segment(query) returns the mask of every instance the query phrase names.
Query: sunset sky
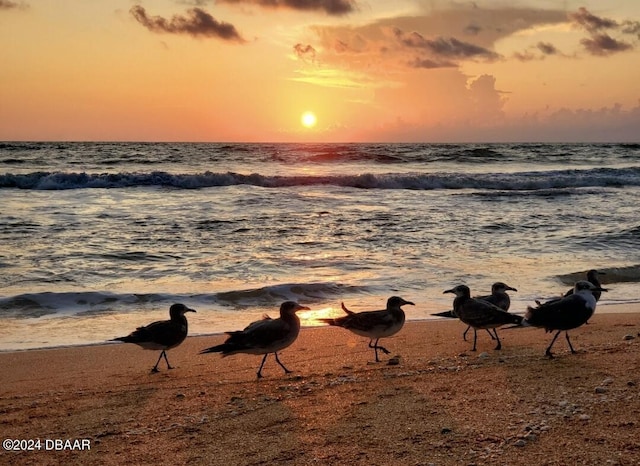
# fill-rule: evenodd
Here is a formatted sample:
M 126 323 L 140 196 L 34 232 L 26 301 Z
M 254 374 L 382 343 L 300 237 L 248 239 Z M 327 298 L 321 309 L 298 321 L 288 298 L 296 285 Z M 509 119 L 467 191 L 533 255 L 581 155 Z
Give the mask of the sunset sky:
M 529 1 L 361 0 L 0 0 L 0 140 L 317 142 L 361 142 L 640 141 L 640 0 Z

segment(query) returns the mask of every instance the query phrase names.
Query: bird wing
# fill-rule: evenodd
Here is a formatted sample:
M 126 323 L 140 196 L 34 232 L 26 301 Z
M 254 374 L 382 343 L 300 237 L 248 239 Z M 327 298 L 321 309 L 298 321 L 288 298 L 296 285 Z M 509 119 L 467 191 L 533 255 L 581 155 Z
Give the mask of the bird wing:
M 186 323 L 181 323 L 169 320 L 154 322 L 146 326 L 140 327 L 126 337 L 118 338 L 117 340 L 129 343 L 134 343 L 138 344 L 145 343 L 154 343 L 169 348 L 179 344 L 187 337 L 187 327 Z
M 574 328 L 581 325 L 589 319 L 593 313 L 593 309 L 587 308 L 585 299 L 578 294 L 572 294 L 561 299 L 557 299 L 543 303 L 535 308 L 529 307 L 525 315 L 525 319 L 529 325 L 551 329 L 567 329 Z
M 519 323 L 521 317 L 507 312 L 489 302 L 478 299 L 469 299 L 462 307 L 460 314 L 460 318 L 463 322 L 476 328 L 492 328 L 511 323 Z
M 507 293 L 496 293 L 484 296 L 480 296 L 473 299 L 481 300 L 485 301 L 496 306 L 505 311 L 508 311 L 510 306 L 510 298 Z
M 379 328 L 386 328 L 392 326 L 395 322 L 393 315 L 389 312 L 385 310 L 378 311 L 368 311 L 357 313 L 353 313 L 342 318 L 341 317 L 342 322 L 341 326 L 348 329 L 363 331 L 368 331 Z
M 278 341 L 286 339 L 289 336 L 292 329 L 290 324 L 278 318 L 279 319 L 265 319 L 251 323 L 242 331 L 232 333 L 226 343 L 235 345 L 246 348 L 262 348 L 267 347 Z

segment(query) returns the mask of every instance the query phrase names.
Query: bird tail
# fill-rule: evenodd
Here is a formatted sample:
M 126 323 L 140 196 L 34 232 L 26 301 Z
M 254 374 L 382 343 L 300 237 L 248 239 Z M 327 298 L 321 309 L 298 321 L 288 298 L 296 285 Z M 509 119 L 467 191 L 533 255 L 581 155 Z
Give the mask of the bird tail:
M 320 321 L 327 324 L 334 326 L 342 326 L 342 324 L 344 320 L 347 316 L 343 316 L 345 317 L 331 318 L 323 318 L 317 319 Z M 341 303 L 342 310 L 348 315 L 352 315 L 355 313 L 354 312 L 348 309 L 344 304 L 345 303 Z
M 338 324 L 335 318 L 319 318 L 321 319 L 317 319 L 322 322 L 333 326 L 337 326 Z
M 448 310 L 450 311 L 445 311 L 437 313 L 433 313 L 430 315 L 436 316 L 450 318 L 457 318 L 453 310 Z
M 110 341 L 116 342 L 115 341 L 127 343 L 137 343 L 139 339 L 133 338 L 132 334 L 127 336 L 119 337 L 113 339 L 107 340 Z
M 216 353 L 227 353 L 233 349 L 228 344 L 224 343 L 222 344 L 207 348 L 199 352 L 199 354 Z
M 508 327 L 504 327 L 504 329 L 509 329 L 526 327 L 530 327 L 531 325 L 527 322 L 526 317 L 521 316 L 516 314 L 511 314 L 513 317 L 513 322 L 511 323 L 515 324 Z
M 342 301 L 341 303 L 341 307 L 344 312 L 349 315 L 351 315 L 355 313 L 347 308 L 346 307 Z

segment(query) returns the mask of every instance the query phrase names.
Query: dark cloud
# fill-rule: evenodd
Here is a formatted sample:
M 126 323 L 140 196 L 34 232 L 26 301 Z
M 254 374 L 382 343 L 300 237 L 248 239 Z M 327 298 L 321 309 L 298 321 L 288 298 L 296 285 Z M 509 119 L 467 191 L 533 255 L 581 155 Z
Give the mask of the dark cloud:
M 271 8 L 284 8 L 303 11 L 323 11 L 329 15 L 343 15 L 355 11 L 356 7 L 356 0 L 215 0 L 219 3 L 236 3 L 251 4 Z
M 588 52 L 594 55 L 606 56 L 614 53 L 628 50 L 634 47 L 630 44 L 615 39 L 606 34 L 595 34 L 588 38 L 582 39 L 581 42 Z
M 588 52 L 593 55 L 605 56 L 632 49 L 632 45 L 626 42 L 612 37 L 602 30 L 620 30 L 625 34 L 636 34 L 640 33 L 640 23 L 628 20 L 620 24 L 611 19 L 599 17 L 590 13 L 586 8 L 582 7 L 577 12 L 569 14 L 569 18 L 577 24 L 587 30 L 590 36 L 581 40 L 581 43 Z
M 28 7 L 28 5 L 23 2 L 17 2 L 9 0 L 0 0 L 0 10 L 20 9 L 24 9 Z
M 523 52 L 517 52 L 513 54 L 513 58 L 523 62 L 537 60 L 544 60 L 546 56 L 557 55 L 562 55 L 560 52 L 553 44 L 544 42 L 538 42 L 536 45 L 531 47 L 527 50 Z M 541 53 L 534 53 L 535 49 L 536 50 Z
M 521 61 L 525 62 L 535 60 L 540 58 L 529 51 L 524 51 L 526 52 L 518 52 L 514 53 L 513 57 L 518 60 Z
M 558 53 L 558 51 L 556 47 L 552 44 L 551 43 L 539 42 L 536 46 L 538 50 L 539 50 L 545 55 L 554 55 Z
M 396 28 L 395 32 L 397 39 L 405 46 L 411 48 L 417 48 L 443 57 L 460 58 L 468 58 L 481 57 L 489 59 L 494 59 L 499 58 L 497 54 L 483 47 L 456 39 L 452 37 L 451 38 L 439 37 L 435 39 L 428 39 L 416 32 L 406 34 Z
M 316 55 L 316 50 L 310 44 L 304 45 L 301 43 L 297 43 L 293 48 L 295 55 L 300 59 L 306 61 L 315 61 Z
M 604 29 L 613 29 L 618 27 L 618 23 L 613 20 L 596 16 L 590 13 L 586 8 L 582 7 L 575 13 L 570 13 L 569 18 L 576 23 L 583 27 L 590 32 L 595 32 Z
M 621 29 L 623 33 L 628 34 L 640 35 L 640 22 L 627 20 L 622 23 L 622 29 Z
M 464 28 L 464 32 L 469 35 L 477 35 L 482 31 L 482 27 L 474 23 L 471 23 Z
M 446 68 L 457 67 L 457 64 L 449 61 L 436 61 L 428 58 L 422 59 L 424 58 L 417 58 L 409 63 L 409 66 L 413 68 L 429 69 Z
M 243 43 L 245 41 L 232 24 L 218 21 L 207 12 L 199 8 L 192 8 L 187 11 L 187 16 L 175 15 L 169 20 L 159 16 L 149 17 L 144 8 L 138 4 L 130 8 L 130 12 L 138 22 L 151 31 L 158 33 L 184 34 L 196 37 L 212 37 L 230 41 Z

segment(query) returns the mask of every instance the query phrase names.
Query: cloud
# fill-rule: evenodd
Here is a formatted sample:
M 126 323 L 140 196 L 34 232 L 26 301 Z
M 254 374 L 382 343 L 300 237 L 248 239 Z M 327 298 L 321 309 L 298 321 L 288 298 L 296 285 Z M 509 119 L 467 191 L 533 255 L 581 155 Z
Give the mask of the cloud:
M 626 34 L 638 35 L 640 39 L 640 22 L 636 21 L 627 20 L 622 23 L 622 32 Z
M 10 0 L 0 0 L 0 10 L 20 9 L 24 9 L 29 8 L 27 4 L 23 2 L 17 2 Z
M 451 7 L 426 9 L 414 15 L 386 17 L 366 23 L 311 26 L 311 30 L 317 34 L 317 61 L 330 66 L 353 70 L 357 68 L 366 73 L 387 77 L 394 73 L 401 73 L 403 69 L 421 70 L 461 66 L 466 61 L 476 61 L 493 62 L 502 58 L 495 50 L 496 43 L 520 32 L 551 25 L 567 24 L 567 12 L 563 10 L 543 10 L 536 8 L 503 7 L 489 8 L 450 3 Z M 536 58 L 542 51 L 537 51 Z
M 293 48 L 294 52 L 298 59 L 305 61 L 311 61 L 311 62 L 315 61 L 316 55 L 316 50 L 310 44 L 304 45 L 301 43 L 297 43 Z
M 606 34 L 595 34 L 590 38 L 581 39 L 581 43 L 590 54 L 604 56 L 614 53 L 628 50 L 634 48 L 631 44 L 621 41 L 615 39 Z
M 597 16 L 591 13 L 586 8 L 582 7 L 575 13 L 569 14 L 569 19 L 579 26 L 584 28 L 589 34 L 591 38 L 585 38 L 580 41 L 584 48 L 592 55 L 603 56 L 632 49 L 632 45 L 626 42 L 612 37 L 607 33 L 602 31 L 611 30 L 619 30 L 625 34 L 636 34 L 640 33 L 640 23 L 628 20 L 620 24 L 614 20 Z
M 471 43 L 461 41 L 453 37 L 446 38 L 444 37 L 437 37 L 434 39 L 427 39 L 417 32 L 406 34 L 396 28 L 395 34 L 399 41 L 405 46 L 411 48 L 421 49 L 427 52 L 441 57 L 450 58 L 460 58 L 458 59 L 480 57 L 492 60 L 498 58 L 498 54 L 487 49 Z
M 453 67 L 457 67 L 456 63 L 449 61 L 437 61 L 427 58 L 415 58 L 414 60 L 409 62 L 409 66 L 415 68 L 431 69 Z
M 554 55 L 558 53 L 558 51 L 556 47 L 552 44 L 551 43 L 539 42 L 536 46 L 538 50 L 539 50 L 545 55 Z
M 149 17 L 144 8 L 139 5 L 135 5 L 129 10 L 136 20 L 150 31 L 158 33 L 183 34 L 189 35 L 193 37 L 210 37 L 222 39 L 227 41 L 243 43 L 246 42 L 240 35 L 233 25 L 228 23 L 218 21 L 207 12 L 199 8 L 192 8 L 187 11 L 188 15 L 186 16 L 175 15 L 169 20 L 159 16 Z
M 329 15 L 334 15 L 338 16 L 350 13 L 356 10 L 356 0 L 215 0 L 219 3 L 236 3 L 251 4 L 269 8 L 283 8 L 304 11 L 323 11 Z
M 617 22 L 613 20 L 596 16 L 591 13 L 584 7 L 580 7 L 576 13 L 571 13 L 568 15 L 570 19 L 590 32 L 593 33 L 603 29 L 608 29 L 617 28 L 618 26 Z

